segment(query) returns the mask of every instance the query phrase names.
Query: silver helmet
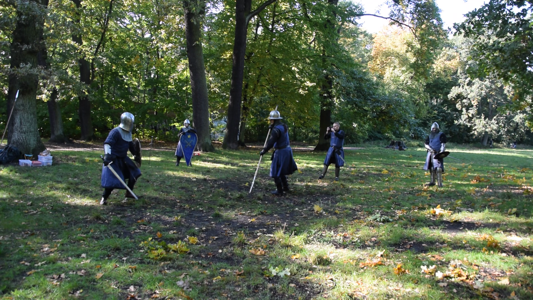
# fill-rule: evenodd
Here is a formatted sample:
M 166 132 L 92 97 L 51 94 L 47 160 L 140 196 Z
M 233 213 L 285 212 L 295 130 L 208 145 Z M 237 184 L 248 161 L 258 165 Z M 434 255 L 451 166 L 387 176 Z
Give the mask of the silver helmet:
M 134 125 L 134 115 L 128 112 L 124 112 L 121 116 L 121 122 L 119 126 L 122 129 L 126 131 L 131 133 L 133 129 Z
M 275 110 L 274 110 L 270 112 L 269 117 L 270 120 L 276 120 L 283 119 L 280 115 L 279 111 Z
M 190 122 L 189 119 L 187 119 L 184 121 L 184 125 L 189 124 L 190 126 Z
M 431 131 L 432 130 L 435 128 L 438 130 L 440 130 L 440 127 L 438 123 L 436 122 L 434 122 L 431 127 Z

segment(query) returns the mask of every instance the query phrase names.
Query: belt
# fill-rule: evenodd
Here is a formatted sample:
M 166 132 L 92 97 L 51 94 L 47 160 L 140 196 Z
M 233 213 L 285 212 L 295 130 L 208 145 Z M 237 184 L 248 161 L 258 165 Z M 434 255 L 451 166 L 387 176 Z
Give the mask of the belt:
M 273 149 L 278 150 L 283 149 L 288 147 L 289 146 L 286 146 L 282 147 L 275 148 Z

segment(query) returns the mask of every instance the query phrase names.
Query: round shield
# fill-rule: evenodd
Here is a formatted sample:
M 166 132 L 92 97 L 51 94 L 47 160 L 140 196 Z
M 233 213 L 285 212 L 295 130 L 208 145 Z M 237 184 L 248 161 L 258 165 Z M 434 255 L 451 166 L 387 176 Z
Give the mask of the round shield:
M 435 155 L 434 158 L 437 159 L 441 159 L 446 157 L 451 153 L 447 151 L 443 151 L 445 152 L 441 152 Z

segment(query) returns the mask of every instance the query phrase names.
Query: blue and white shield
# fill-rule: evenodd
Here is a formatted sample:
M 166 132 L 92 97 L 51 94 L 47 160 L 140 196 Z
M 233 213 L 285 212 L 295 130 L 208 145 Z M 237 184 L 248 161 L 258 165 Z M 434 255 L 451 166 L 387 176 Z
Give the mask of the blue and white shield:
M 183 133 L 180 139 L 181 148 L 187 164 L 189 166 L 191 165 L 191 161 L 197 142 L 197 135 L 194 133 Z

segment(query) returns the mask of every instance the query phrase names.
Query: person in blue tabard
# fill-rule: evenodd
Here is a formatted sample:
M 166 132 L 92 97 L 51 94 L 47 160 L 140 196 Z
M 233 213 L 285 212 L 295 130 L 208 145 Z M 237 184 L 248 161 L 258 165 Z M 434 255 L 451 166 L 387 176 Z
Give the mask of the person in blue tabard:
M 340 167 L 344 166 L 344 152 L 343 147 L 345 136 L 345 132 L 340 129 L 340 124 L 336 121 L 331 128 L 327 127 L 325 136 L 323 137 L 326 139 L 330 139 L 330 147 L 328 150 L 326 157 L 324 161 L 324 166 L 322 174 L 318 179 L 323 179 L 327 172 L 328 168 L 331 163 L 335 163 L 335 181 L 339 180 L 340 171 Z
M 436 159 L 435 156 L 437 154 L 445 151 L 446 147 L 446 135 L 440 131 L 439 123 L 434 122 L 431 127 L 431 132 L 428 136 L 425 141 L 425 146 L 427 153 L 425 164 L 423 169 L 430 171 L 430 182 L 425 185 L 430 186 L 434 186 L 436 180 L 439 187 L 442 187 L 442 175 L 444 172 L 444 166 L 443 159 Z
M 261 150 L 260 154 L 261 156 L 268 152 L 271 148 L 275 149 L 272 155 L 271 161 L 270 176 L 273 178 L 276 185 L 276 190 L 271 193 L 277 196 L 282 196 L 284 192 L 288 192 L 289 190 L 288 181 L 286 176 L 292 174 L 297 170 L 297 166 L 294 160 L 292 151 L 289 140 L 288 127 L 280 121 L 282 118 L 278 110 L 272 110 L 269 115 L 270 126 L 269 126 L 271 133 L 265 147 Z
M 136 148 L 132 139 L 132 132 L 134 125 L 134 115 L 128 112 L 121 114 L 121 122 L 119 126 L 111 130 L 108 136 L 104 142 L 104 167 L 102 168 L 101 185 L 104 189 L 100 203 L 102 205 L 107 205 L 107 200 L 113 189 L 126 189 L 124 186 L 108 168 L 112 168 L 124 182 L 128 180 L 127 185 L 132 191 L 137 180 L 141 176 L 141 172 L 138 167 L 127 155 L 128 150 L 133 154 L 140 157 L 140 147 Z M 134 196 L 127 192 L 124 201 Z
M 178 135 L 178 140 L 182 135 L 186 133 L 196 133 L 196 130 L 191 127 L 190 126 L 190 122 L 187 118 L 184 122 L 184 127 L 181 128 L 180 131 Z M 177 158 L 176 162 L 176 166 L 179 166 L 180 161 L 184 156 L 182 147 L 181 142 L 178 142 L 177 149 L 176 147 L 175 155 Z

